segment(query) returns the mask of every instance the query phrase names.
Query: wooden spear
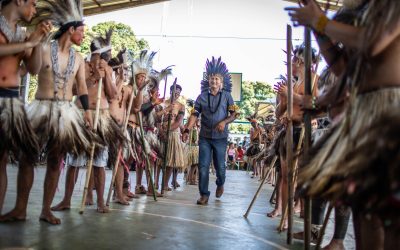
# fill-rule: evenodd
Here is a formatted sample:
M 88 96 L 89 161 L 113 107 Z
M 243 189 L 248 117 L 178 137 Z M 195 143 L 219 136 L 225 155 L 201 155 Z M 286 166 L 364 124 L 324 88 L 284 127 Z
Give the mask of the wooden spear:
M 88 191 L 88 187 L 93 167 L 93 163 L 95 148 L 96 147 L 95 142 L 92 142 L 90 154 L 90 157 L 87 168 L 85 185 L 82 199 L 81 206 L 79 213 L 83 215 L 85 208 L 85 204 Z M 100 109 L 101 94 L 102 88 L 102 78 L 100 78 L 98 85 L 97 95 L 96 106 L 95 116 L 93 130 L 97 131 Z
M 259 194 L 264 183 L 267 178 L 267 175 L 265 175 L 262 180 L 262 181 L 253 198 L 245 214 L 244 215 L 245 218 L 247 218 Z M 278 157 L 275 155 L 272 161 L 271 160 L 270 168 L 273 168 L 276 162 Z
M 287 240 L 287 244 L 291 245 L 293 238 L 293 207 L 294 185 L 292 181 L 293 177 L 293 123 L 292 119 L 293 113 L 293 95 L 292 72 L 292 27 L 289 25 L 287 25 L 287 102 L 288 124 L 286 134 L 287 145 L 286 146 L 287 157 L 286 158 L 287 161 L 288 175 L 282 178 L 287 178 L 288 188 L 288 200 L 287 204 L 288 212 L 288 223 Z M 298 143 L 301 144 L 301 142 Z
M 309 27 L 305 27 L 304 33 L 305 41 L 305 49 L 304 53 L 305 57 L 305 95 L 312 96 L 311 62 L 311 31 Z M 310 197 L 306 197 L 305 200 L 304 209 L 305 213 L 304 218 L 304 249 L 308 250 L 312 247 L 310 245 L 311 241 L 311 201 Z M 304 114 L 305 138 L 304 141 L 304 152 L 305 156 L 308 154 L 311 147 L 311 115 L 310 111 L 305 111 Z

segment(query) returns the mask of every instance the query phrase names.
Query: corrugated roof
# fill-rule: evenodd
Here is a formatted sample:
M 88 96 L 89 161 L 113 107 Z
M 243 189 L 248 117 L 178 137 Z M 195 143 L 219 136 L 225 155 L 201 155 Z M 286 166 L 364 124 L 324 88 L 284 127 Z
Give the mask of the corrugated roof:
M 325 7 L 328 1 L 329 3 L 329 8 L 332 10 L 336 10 L 340 8 L 342 6 L 343 0 L 316 0 L 320 5 L 321 7 L 325 8 Z M 298 0 L 283 0 L 286 1 L 296 3 L 298 3 Z
M 84 14 L 86 16 L 94 15 L 123 9 L 136 7 L 150 4 L 163 2 L 166 1 L 170 1 L 168 0 L 83 0 Z

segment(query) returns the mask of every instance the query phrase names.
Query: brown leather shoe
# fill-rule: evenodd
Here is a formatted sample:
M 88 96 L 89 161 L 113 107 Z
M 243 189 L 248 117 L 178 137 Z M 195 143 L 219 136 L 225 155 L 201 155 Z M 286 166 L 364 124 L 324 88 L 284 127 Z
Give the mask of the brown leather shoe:
M 218 186 L 216 190 L 216 197 L 219 198 L 221 197 L 224 191 L 224 186 Z
M 204 195 L 203 195 L 197 200 L 197 204 L 200 205 L 207 205 L 209 197 Z

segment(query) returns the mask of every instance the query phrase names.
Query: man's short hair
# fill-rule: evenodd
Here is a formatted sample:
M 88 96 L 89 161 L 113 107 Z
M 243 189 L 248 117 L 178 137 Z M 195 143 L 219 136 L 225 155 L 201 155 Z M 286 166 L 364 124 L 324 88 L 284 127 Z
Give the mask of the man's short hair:
M 176 84 L 176 89 L 180 89 L 180 91 L 182 91 L 182 87 L 178 84 Z M 171 85 L 170 90 L 171 94 L 174 88 L 174 85 Z

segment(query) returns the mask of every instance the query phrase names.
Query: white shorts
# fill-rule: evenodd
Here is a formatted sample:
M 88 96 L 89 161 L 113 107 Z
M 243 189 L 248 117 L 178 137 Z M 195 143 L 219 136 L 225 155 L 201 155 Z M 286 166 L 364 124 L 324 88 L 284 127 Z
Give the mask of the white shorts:
M 104 148 L 99 150 L 99 152 L 98 156 L 94 158 L 93 162 L 93 166 L 100 167 L 106 167 L 108 162 L 108 148 L 106 147 Z M 86 155 L 79 155 L 78 157 L 74 157 L 73 155 L 68 154 L 67 157 L 67 165 L 69 166 L 78 167 L 82 167 L 86 165 L 88 160 Z

